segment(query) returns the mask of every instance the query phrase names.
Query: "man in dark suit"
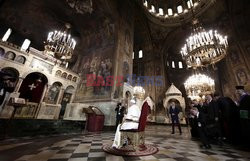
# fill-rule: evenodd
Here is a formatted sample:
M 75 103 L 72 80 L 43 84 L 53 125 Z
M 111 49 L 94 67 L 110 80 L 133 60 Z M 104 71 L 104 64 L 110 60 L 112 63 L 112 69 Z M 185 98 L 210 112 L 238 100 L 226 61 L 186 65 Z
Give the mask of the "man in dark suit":
M 236 92 L 240 97 L 238 104 L 239 102 L 239 108 L 242 110 L 250 111 L 250 95 L 244 90 L 244 86 L 236 86 Z
M 125 107 L 121 105 L 123 104 L 119 103 L 118 103 L 115 110 L 116 112 L 116 126 L 117 128 L 118 124 L 122 123 L 122 122 L 124 115 L 125 111 Z
M 190 112 L 191 112 L 192 115 L 196 121 L 197 124 L 196 124 L 198 131 L 200 139 L 202 143 L 203 144 L 199 147 L 203 148 L 210 149 L 211 147 L 209 143 L 209 141 L 207 135 L 205 116 L 203 112 L 199 112 L 197 108 L 193 107 Z
M 221 145 L 223 144 L 222 139 L 221 128 L 220 123 L 220 119 L 219 117 L 221 112 L 219 108 L 218 104 L 211 95 L 206 95 L 205 99 L 206 101 L 207 102 L 203 105 L 205 106 L 204 111 L 206 115 L 206 119 L 207 131 L 210 138 L 211 139 L 217 143 L 217 144 Z
M 179 118 L 178 115 L 180 112 L 180 107 L 176 106 L 175 102 L 173 100 L 170 105 L 169 111 L 170 117 L 171 115 L 172 127 L 172 134 L 176 133 L 175 132 L 175 125 L 177 125 L 179 129 L 180 135 L 182 134 L 181 127 L 179 122 Z
M 238 127 L 240 123 L 239 122 L 239 112 L 235 103 L 231 98 L 221 96 L 217 93 L 214 94 L 214 99 L 217 103 L 220 110 L 219 120 L 221 125 L 221 128 L 222 136 L 226 138 L 226 141 L 228 141 L 232 143 L 238 143 L 239 138 Z
M 244 86 L 236 86 L 236 92 L 239 96 L 239 100 L 238 103 L 240 116 L 241 138 L 241 142 L 246 145 L 250 147 L 250 113 L 250 95 L 244 90 Z

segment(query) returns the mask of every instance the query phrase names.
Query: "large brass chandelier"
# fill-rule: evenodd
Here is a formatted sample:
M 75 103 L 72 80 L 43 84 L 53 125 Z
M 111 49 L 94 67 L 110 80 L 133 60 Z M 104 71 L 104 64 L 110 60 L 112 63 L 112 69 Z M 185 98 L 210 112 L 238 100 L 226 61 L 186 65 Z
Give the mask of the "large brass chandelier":
M 192 100 L 196 99 L 199 100 L 204 96 L 208 94 L 214 93 L 215 91 L 215 83 L 213 79 L 203 74 L 194 74 L 188 78 L 184 84 L 186 92 L 189 98 Z
M 68 24 L 66 24 L 66 28 L 68 28 L 64 31 L 58 31 L 56 30 L 48 33 L 47 40 L 45 46 L 45 51 L 50 55 L 54 56 L 54 57 L 63 61 L 66 61 L 72 58 L 73 52 L 75 48 L 76 45 L 76 41 L 72 38 L 70 34 L 68 34 L 68 30 L 70 29 L 70 25 Z
M 187 38 L 185 43 L 180 52 L 186 63 L 188 67 L 192 67 L 195 69 L 198 67 L 208 66 L 208 65 L 217 63 L 219 61 L 225 57 L 227 53 L 228 44 L 227 40 L 227 36 L 224 36 L 220 34 L 215 30 L 206 31 L 199 23 L 197 19 L 193 19 L 193 33 Z

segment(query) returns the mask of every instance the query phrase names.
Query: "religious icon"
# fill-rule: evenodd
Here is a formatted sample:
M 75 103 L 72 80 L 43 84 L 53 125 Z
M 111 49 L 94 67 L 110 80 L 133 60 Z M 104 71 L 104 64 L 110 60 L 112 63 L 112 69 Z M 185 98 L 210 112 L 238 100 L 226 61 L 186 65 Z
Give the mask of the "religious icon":
M 241 58 L 239 54 L 240 53 L 237 53 L 236 49 L 232 49 L 232 51 L 231 49 L 229 54 L 231 62 L 233 66 L 238 65 L 242 63 Z
M 58 70 L 57 72 L 56 70 L 56 76 L 61 76 L 62 72 L 63 71 Z
M 244 70 L 246 69 L 240 68 L 237 70 L 236 71 L 236 76 L 237 80 L 240 85 L 247 85 L 247 84 L 249 80 L 249 78 L 246 71 Z
M 70 80 L 72 79 L 72 75 L 68 75 L 67 79 Z
M 12 52 L 8 51 L 5 56 L 5 58 L 6 58 L 10 60 L 14 60 L 15 56 L 16 55 Z
M 48 99 L 49 103 L 56 103 L 60 90 L 60 86 L 61 87 L 58 83 L 54 83 L 51 88 L 50 87 Z
M 25 57 L 23 56 L 18 56 L 15 61 L 20 63 L 23 64 L 25 63 Z
M 124 82 L 128 82 L 129 76 L 129 66 L 128 62 L 125 61 L 123 64 L 123 77 L 125 78 L 124 81 Z
M 124 46 L 126 54 L 129 54 L 130 50 L 131 42 L 130 38 L 131 39 L 130 33 L 128 29 L 125 31 L 125 46 Z
M 77 81 L 77 77 L 73 77 L 72 81 L 75 82 Z
M 67 75 L 67 73 L 65 72 L 61 75 L 63 76 L 61 77 L 66 79 Z

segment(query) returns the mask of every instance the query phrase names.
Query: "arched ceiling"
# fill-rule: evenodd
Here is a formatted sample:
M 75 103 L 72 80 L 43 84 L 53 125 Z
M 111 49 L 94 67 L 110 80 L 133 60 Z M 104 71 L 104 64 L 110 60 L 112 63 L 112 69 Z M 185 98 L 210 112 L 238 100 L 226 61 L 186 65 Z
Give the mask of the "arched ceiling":
M 55 30 L 65 30 L 65 23 L 70 23 L 72 27 L 71 29 L 71 33 L 77 42 L 75 53 L 79 55 L 82 51 L 87 50 L 84 39 L 88 33 L 85 32 L 97 26 L 96 22 L 101 22 L 106 21 L 106 16 L 111 18 L 107 21 L 112 21 L 112 8 L 108 4 L 106 0 L 95 0 L 93 4 L 94 9 L 92 13 L 79 14 L 67 4 L 66 0 L 24 0 L 20 1 L 12 0 L 2 0 L 0 4 L 0 20 L 1 24 L 0 27 L 5 26 L 9 27 L 23 36 L 22 39 L 29 38 L 32 42 L 32 46 L 40 50 L 43 50 L 43 43 L 47 38 L 47 32 Z
M 92 14 L 77 14 L 66 2 L 66 0 L 24 0 L 20 1 L 10 0 L 0 0 L 0 21 L 7 26 L 12 28 L 32 40 L 32 45 L 40 50 L 43 49 L 43 41 L 46 40 L 47 32 L 56 29 L 63 28 L 66 21 L 72 25 L 72 32 L 79 42 L 76 48 L 76 53 L 79 55 L 82 51 L 87 50 L 84 41 L 83 41 L 86 35 L 86 30 L 93 28 L 96 24 L 97 21 L 105 21 L 105 17 L 114 17 L 113 11 L 116 10 L 111 3 L 119 3 L 118 0 L 110 1 L 112 0 L 93 0 L 93 4 L 94 10 Z M 128 1 L 135 4 L 135 27 L 134 42 L 135 46 L 139 46 L 142 44 L 157 44 L 160 50 L 164 54 L 178 54 L 180 49 L 186 38 L 191 33 L 191 23 L 187 22 L 183 23 L 179 26 L 175 27 L 167 27 L 154 22 L 146 15 L 143 7 L 137 3 L 141 0 Z M 228 21 L 229 14 L 228 13 L 228 6 L 230 6 L 231 10 L 235 10 L 235 21 L 237 21 L 237 13 L 239 12 L 242 14 L 249 15 L 249 11 L 246 6 L 249 5 L 249 0 L 241 0 L 240 4 L 238 0 L 217 0 L 207 11 L 203 12 L 199 18 L 205 29 L 206 28 L 216 28 L 227 34 L 227 30 L 225 30 L 224 21 Z M 241 11 L 242 7 L 246 10 Z
M 224 34 L 228 34 L 227 29 L 223 26 L 225 21 L 228 21 L 228 15 L 225 8 L 224 9 L 225 2 L 222 0 L 218 0 L 220 1 L 216 1 L 216 3 L 207 10 L 198 18 L 203 27 L 208 30 L 213 29 L 215 29 Z M 186 23 L 174 28 L 174 30 L 165 37 L 165 39 L 162 45 L 162 50 L 161 52 L 166 55 L 173 55 L 174 58 L 177 53 L 179 56 L 179 52 L 186 39 L 191 34 L 192 30 L 191 22 L 190 21 Z

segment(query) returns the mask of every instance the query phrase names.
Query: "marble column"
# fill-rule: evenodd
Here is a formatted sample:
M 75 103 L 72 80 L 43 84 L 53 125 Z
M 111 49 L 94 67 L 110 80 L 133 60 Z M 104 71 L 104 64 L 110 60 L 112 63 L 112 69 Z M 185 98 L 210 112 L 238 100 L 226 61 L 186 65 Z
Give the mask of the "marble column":
M 49 92 L 49 88 L 50 89 L 52 85 L 46 85 L 45 84 L 46 88 L 45 87 L 42 95 L 40 103 L 41 102 L 46 102 L 47 103 L 48 96 Z
M 44 100 L 45 96 L 49 95 L 48 94 L 49 88 L 50 90 L 51 85 L 45 85 L 44 88 L 43 93 L 37 108 L 38 108 L 35 115 L 35 118 L 37 118 L 41 107 L 41 105 Z
M 25 78 L 19 77 L 18 82 L 17 81 L 16 86 L 14 92 L 18 92 L 24 79 Z
M 75 97 L 76 93 L 75 89 L 73 92 L 69 103 L 72 103 Z
M 56 103 L 56 104 L 60 104 L 63 98 L 64 92 L 64 88 L 63 90 L 62 86 L 59 92 L 58 97 Z

